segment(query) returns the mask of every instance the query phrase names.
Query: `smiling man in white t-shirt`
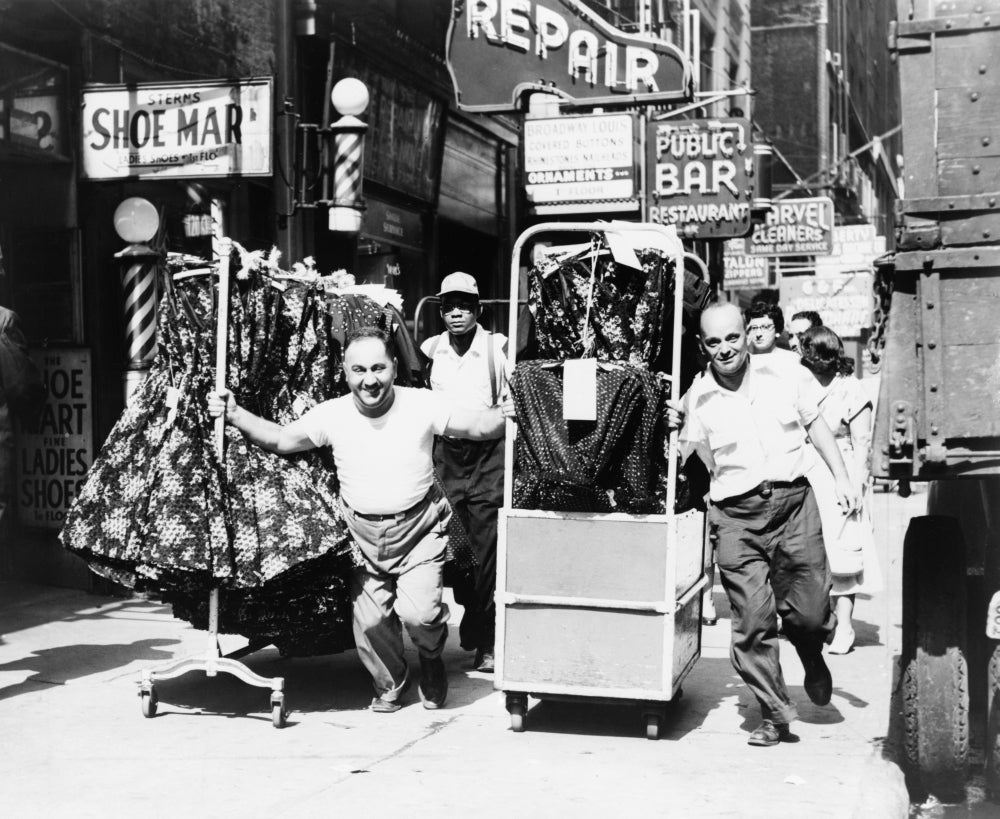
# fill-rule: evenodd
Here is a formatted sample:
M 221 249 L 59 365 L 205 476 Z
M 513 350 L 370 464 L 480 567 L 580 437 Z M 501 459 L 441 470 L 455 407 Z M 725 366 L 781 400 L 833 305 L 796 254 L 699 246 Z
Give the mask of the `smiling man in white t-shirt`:
M 447 680 L 441 655 L 447 636 L 448 606 L 442 602 L 442 579 L 450 506 L 433 481 L 432 449 L 435 433 L 474 439 L 489 439 L 501 434 L 510 405 L 481 412 L 454 409 L 431 391 L 394 386 L 396 364 L 389 335 L 376 328 L 365 328 L 349 337 L 344 348 L 344 367 L 351 394 L 323 402 L 292 423 L 283 426 L 257 416 L 238 406 L 229 391 L 209 396 L 209 411 L 214 417 L 222 414 L 252 442 L 278 454 L 289 454 L 323 446 L 331 446 L 340 483 L 345 520 L 364 557 L 364 565 L 355 571 L 352 581 L 354 633 L 359 655 L 373 678 L 376 695 L 370 708 L 383 714 L 397 711 L 410 679 L 403 651 L 402 624 L 419 652 L 421 671 L 419 694 L 426 708 L 441 708 L 447 695 Z

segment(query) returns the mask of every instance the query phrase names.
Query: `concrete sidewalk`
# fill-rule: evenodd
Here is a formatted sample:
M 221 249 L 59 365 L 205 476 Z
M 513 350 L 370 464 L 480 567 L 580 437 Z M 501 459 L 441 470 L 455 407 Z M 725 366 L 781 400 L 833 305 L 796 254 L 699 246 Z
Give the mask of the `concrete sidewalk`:
M 288 661 L 269 648 L 245 660 L 259 674 L 285 677 L 291 714 L 285 730 L 271 727 L 267 691 L 226 676 L 208 678 L 199 672 L 157 684 L 161 707 L 155 720 L 141 717 L 136 681 L 140 667 L 202 652 L 206 635 L 173 618 L 169 608 L 144 598 L 117 599 L 52 588 L 0 582 L 0 776 L 4 816 L 14 817 L 200 817 L 329 816 L 343 810 L 408 816 L 600 817 L 640 815 L 674 817 L 906 817 L 908 806 L 900 772 L 882 753 L 888 732 L 897 607 L 892 591 L 857 603 L 858 646 L 852 654 L 828 658 L 836 685 L 830 706 L 811 706 L 802 689 L 802 670 L 790 645 L 783 643 L 783 669 L 803 717 L 793 728 L 802 741 L 761 750 L 745 745 L 759 714 L 728 660 L 729 623 L 724 594 L 716 588 L 720 624 L 703 630 L 703 655 L 684 684 L 684 693 L 659 742 L 646 741 L 640 712 L 629 707 L 532 701 L 525 734 L 511 733 L 502 695 L 492 689 L 492 676 L 470 671 L 471 655 L 459 649 L 453 628 L 446 656 L 451 688 L 446 709 L 426 712 L 417 701 L 392 716 L 370 713 L 371 683 L 354 653 Z M 243 639 L 223 637 L 224 651 L 241 647 Z M 899 498 L 885 499 L 899 517 Z

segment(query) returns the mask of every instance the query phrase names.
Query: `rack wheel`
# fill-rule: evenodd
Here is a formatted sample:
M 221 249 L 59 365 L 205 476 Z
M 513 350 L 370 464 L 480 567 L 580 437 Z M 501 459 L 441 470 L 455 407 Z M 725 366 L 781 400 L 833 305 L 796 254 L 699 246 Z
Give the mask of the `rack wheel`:
M 511 730 L 517 733 L 524 732 L 525 728 L 525 719 L 527 707 L 527 698 L 525 697 L 508 695 L 506 705 L 508 711 L 510 715 Z
M 285 727 L 286 721 L 285 723 L 286 714 L 283 706 L 279 704 L 272 705 L 272 726 L 279 729 Z
M 657 714 L 646 714 L 646 739 L 655 741 L 659 739 L 661 723 L 661 717 Z
M 157 710 L 158 698 L 154 689 L 140 691 L 142 713 L 145 718 L 152 718 L 156 716 Z

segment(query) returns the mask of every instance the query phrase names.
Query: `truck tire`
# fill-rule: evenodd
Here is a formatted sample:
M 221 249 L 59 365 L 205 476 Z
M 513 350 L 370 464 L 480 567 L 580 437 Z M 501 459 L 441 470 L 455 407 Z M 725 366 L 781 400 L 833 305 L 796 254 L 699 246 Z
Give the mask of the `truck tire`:
M 987 714 L 984 748 L 985 776 L 987 789 L 993 799 L 1000 797 L 1000 645 L 994 648 L 988 669 Z
M 968 766 L 969 744 L 969 696 L 968 689 L 965 546 L 960 526 L 954 518 L 942 516 L 912 518 L 904 542 L 903 577 L 903 638 L 902 673 L 906 758 L 913 791 L 932 793 L 940 799 L 963 798 Z

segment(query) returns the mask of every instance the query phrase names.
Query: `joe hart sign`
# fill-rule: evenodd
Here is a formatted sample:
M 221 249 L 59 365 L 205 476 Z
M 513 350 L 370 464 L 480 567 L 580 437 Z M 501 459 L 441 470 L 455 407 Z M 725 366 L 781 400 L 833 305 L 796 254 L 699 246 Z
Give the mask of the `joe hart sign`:
M 606 23 L 578 0 L 453 0 L 446 55 L 459 109 L 481 112 L 517 110 L 523 93 L 536 90 L 557 95 L 569 102 L 592 105 L 657 103 L 690 99 L 693 89 L 690 63 L 678 47 L 660 40 L 627 34 Z

